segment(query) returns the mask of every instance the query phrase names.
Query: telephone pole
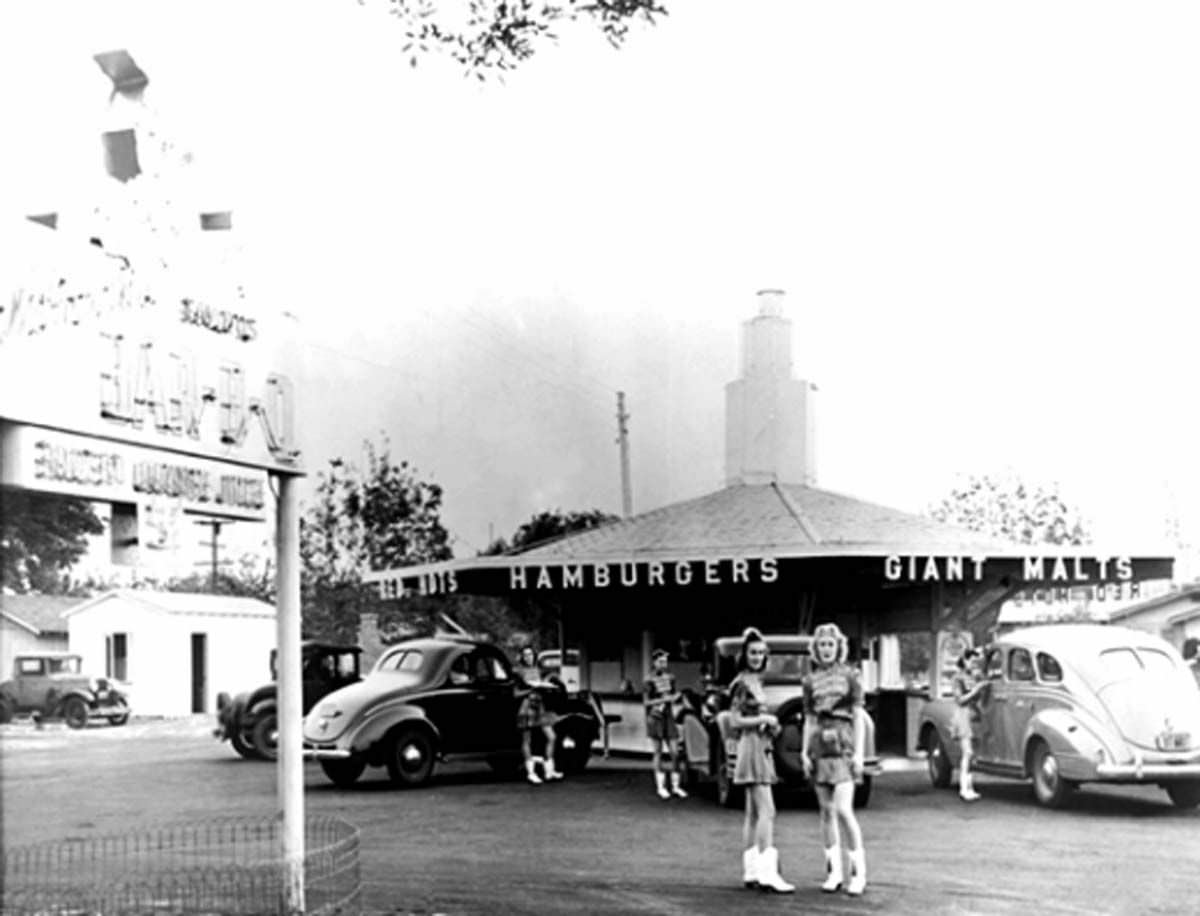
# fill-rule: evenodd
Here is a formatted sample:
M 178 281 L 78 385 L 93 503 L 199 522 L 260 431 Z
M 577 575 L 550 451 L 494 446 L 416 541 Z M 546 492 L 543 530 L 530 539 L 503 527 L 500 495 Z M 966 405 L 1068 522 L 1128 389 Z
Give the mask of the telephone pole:
M 618 437 L 616 441 L 620 447 L 622 497 L 623 515 L 627 518 L 633 515 L 630 472 L 627 421 L 631 418 L 625 409 L 625 394 L 620 390 L 617 394 L 617 405 Z

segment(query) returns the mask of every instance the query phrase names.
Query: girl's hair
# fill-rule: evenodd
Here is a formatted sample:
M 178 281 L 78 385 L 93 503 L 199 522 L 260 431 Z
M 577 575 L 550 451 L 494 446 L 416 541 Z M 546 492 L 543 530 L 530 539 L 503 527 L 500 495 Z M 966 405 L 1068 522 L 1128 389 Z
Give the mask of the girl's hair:
M 737 670 L 740 672 L 750 670 L 747 658 L 747 650 L 750 644 L 756 642 L 763 643 L 769 654 L 769 647 L 766 646 L 765 640 L 760 631 L 754 627 L 748 627 L 743 631 L 742 644 L 737 657 Z
M 969 663 L 981 654 L 979 649 L 969 647 L 962 652 L 957 661 L 957 667 L 961 670 L 965 671 Z
M 816 641 L 823 637 L 831 637 L 836 640 L 837 648 L 834 663 L 845 663 L 848 656 L 848 639 L 835 622 L 818 625 L 813 632 L 813 642 L 812 663 L 818 667 L 828 665 L 818 655 L 816 651 Z
M 527 651 L 533 654 L 535 660 L 536 662 L 536 651 L 533 645 L 525 645 L 519 648 L 517 654 L 517 659 L 522 659 L 524 655 Z

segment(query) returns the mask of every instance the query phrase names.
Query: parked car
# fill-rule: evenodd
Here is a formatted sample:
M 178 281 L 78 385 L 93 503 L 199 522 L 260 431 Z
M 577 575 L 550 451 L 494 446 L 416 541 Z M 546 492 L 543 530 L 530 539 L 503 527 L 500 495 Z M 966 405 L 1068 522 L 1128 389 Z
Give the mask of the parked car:
M 277 651 L 271 650 L 269 665 L 271 682 L 256 689 L 233 696 L 223 691 L 217 698 L 217 723 L 213 735 L 221 740 L 229 740 L 236 752 L 247 759 L 276 759 L 278 734 L 277 703 Z M 302 710 L 305 714 L 322 698 L 335 690 L 361 680 L 360 663 L 361 647 L 306 640 L 301 643 L 302 675 Z
M 580 652 L 576 649 L 569 648 L 565 650 L 559 649 L 547 649 L 538 653 L 537 662 L 540 671 L 546 679 L 556 681 L 571 693 L 580 689 L 580 676 L 581 672 L 580 659 Z
M 729 728 L 729 686 L 736 674 L 736 658 L 741 646 L 741 637 L 722 637 L 715 641 L 713 677 L 698 690 L 684 690 L 684 701 L 677 705 L 676 717 L 680 727 L 681 751 L 689 784 L 715 783 L 717 801 L 728 808 L 741 806 L 742 793 L 732 782 L 736 761 L 737 740 Z M 765 639 L 769 649 L 768 666 L 763 676 L 768 711 L 777 716 L 782 728 L 774 743 L 774 762 L 781 786 L 785 788 L 812 789 L 802 767 L 802 742 L 804 721 L 802 682 L 811 669 L 812 637 L 805 635 L 766 635 Z M 882 771 L 875 747 L 875 726 L 870 716 L 866 715 L 864 778 L 855 791 L 855 805 L 863 807 L 869 803 L 873 777 Z
M 386 767 L 392 783 L 400 787 L 419 786 L 431 781 L 438 759 L 485 759 L 495 770 L 516 772 L 520 759 L 520 736 L 516 727 L 519 686 L 506 656 L 493 645 L 471 639 L 438 637 L 405 641 L 389 648 L 360 683 L 345 687 L 324 698 L 305 718 L 303 729 L 305 756 L 318 760 L 327 777 L 340 787 L 354 784 L 368 766 Z M 554 754 L 559 769 L 569 774 L 583 771 L 606 721 L 598 698 L 588 692 L 570 693 L 564 689 L 547 695 L 547 706 L 558 714 Z
M 976 768 L 983 773 L 1031 780 L 1037 800 L 1048 808 L 1061 806 L 1075 787 L 1086 782 L 1159 784 L 1178 807 L 1193 808 L 1200 804 L 1200 690 L 1176 650 L 1167 641 L 1148 633 L 1112 625 L 1044 625 L 1011 632 L 984 648 L 984 665 L 988 684 L 981 701 Z M 939 698 L 924 705 L 919 726 L 919 749 L 926 751 L 930 780 L 936 788 L 948 786 L 961 754 L 949 735 L 953 701 Z
M 82 728 L 95 719 L 104 719 L 114 726 L 124 725 L 128 720 L 130 711 L 122 684 L 109 678 L 93 676 L 83 672 L 81 655 L 57 652 L 21 654 L 14 658 L 12 678 L 0 684 L 0 723 L 10 722 L 16 715 L 27 714 L 45 718 L 61 717 L 70 728 Z

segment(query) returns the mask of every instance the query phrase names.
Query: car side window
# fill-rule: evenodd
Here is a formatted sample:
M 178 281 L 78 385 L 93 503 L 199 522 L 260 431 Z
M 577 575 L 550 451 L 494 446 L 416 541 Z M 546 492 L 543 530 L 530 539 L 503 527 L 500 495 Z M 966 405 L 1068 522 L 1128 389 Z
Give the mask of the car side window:
M 1063 674 L 1061 666 L 1053 656 L 1040 651 L 1037 655 L 1037 665 L 1040 679 L 1044 682 L 1051 683 L 1060 683 L 1063 678 Z
M 988 679 L 996 680 L 1000 679 L 1002 672 L 1002 650 L 999 648 L 993 648 L 987 654 L 985 661 L 985 674 Z
M 472 678 L 472 674 L 470 664 L 471 658 L 466 655 L 460 655 L 452 662 L 449 674 L 449 680 L 452 686 L 463 686 L 469 684 Z
M 43 661 L 40 659 L 33 659 L 25 658 L 20 660 L 20 673 L 23 675 L 38 675 L 42 674 L 43 668 Z
M 1034 669 L 1032 660 L 1028 651 L 1020 648 L 1015 648 L 1010 651 L 1008 673 L 1009 679 L 1013 681 L 1034 681 Z

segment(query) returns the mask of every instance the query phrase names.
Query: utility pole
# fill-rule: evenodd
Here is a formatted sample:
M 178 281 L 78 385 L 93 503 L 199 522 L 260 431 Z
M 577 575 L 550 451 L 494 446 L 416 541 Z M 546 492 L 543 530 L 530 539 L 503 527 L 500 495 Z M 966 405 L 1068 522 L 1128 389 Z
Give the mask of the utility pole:
M 633 515 L 630 472 L 627 421 L 631 418 L 625 409 L 625 395 L 623 391 L 618 391 L 617 396 L 618 410 L 617 408 L 618 435 L 617 442 L 620 447 L 622 495 L 623 516 L 627 518 Z
M 217 592 L 219 561 L 219 538 L 222 522 L 217 519 L 196 520 L 196 524 L 211 528 L 211 542 L 201 541 L 201 546 L 211 546 L 210 591 L 215 594 Z

